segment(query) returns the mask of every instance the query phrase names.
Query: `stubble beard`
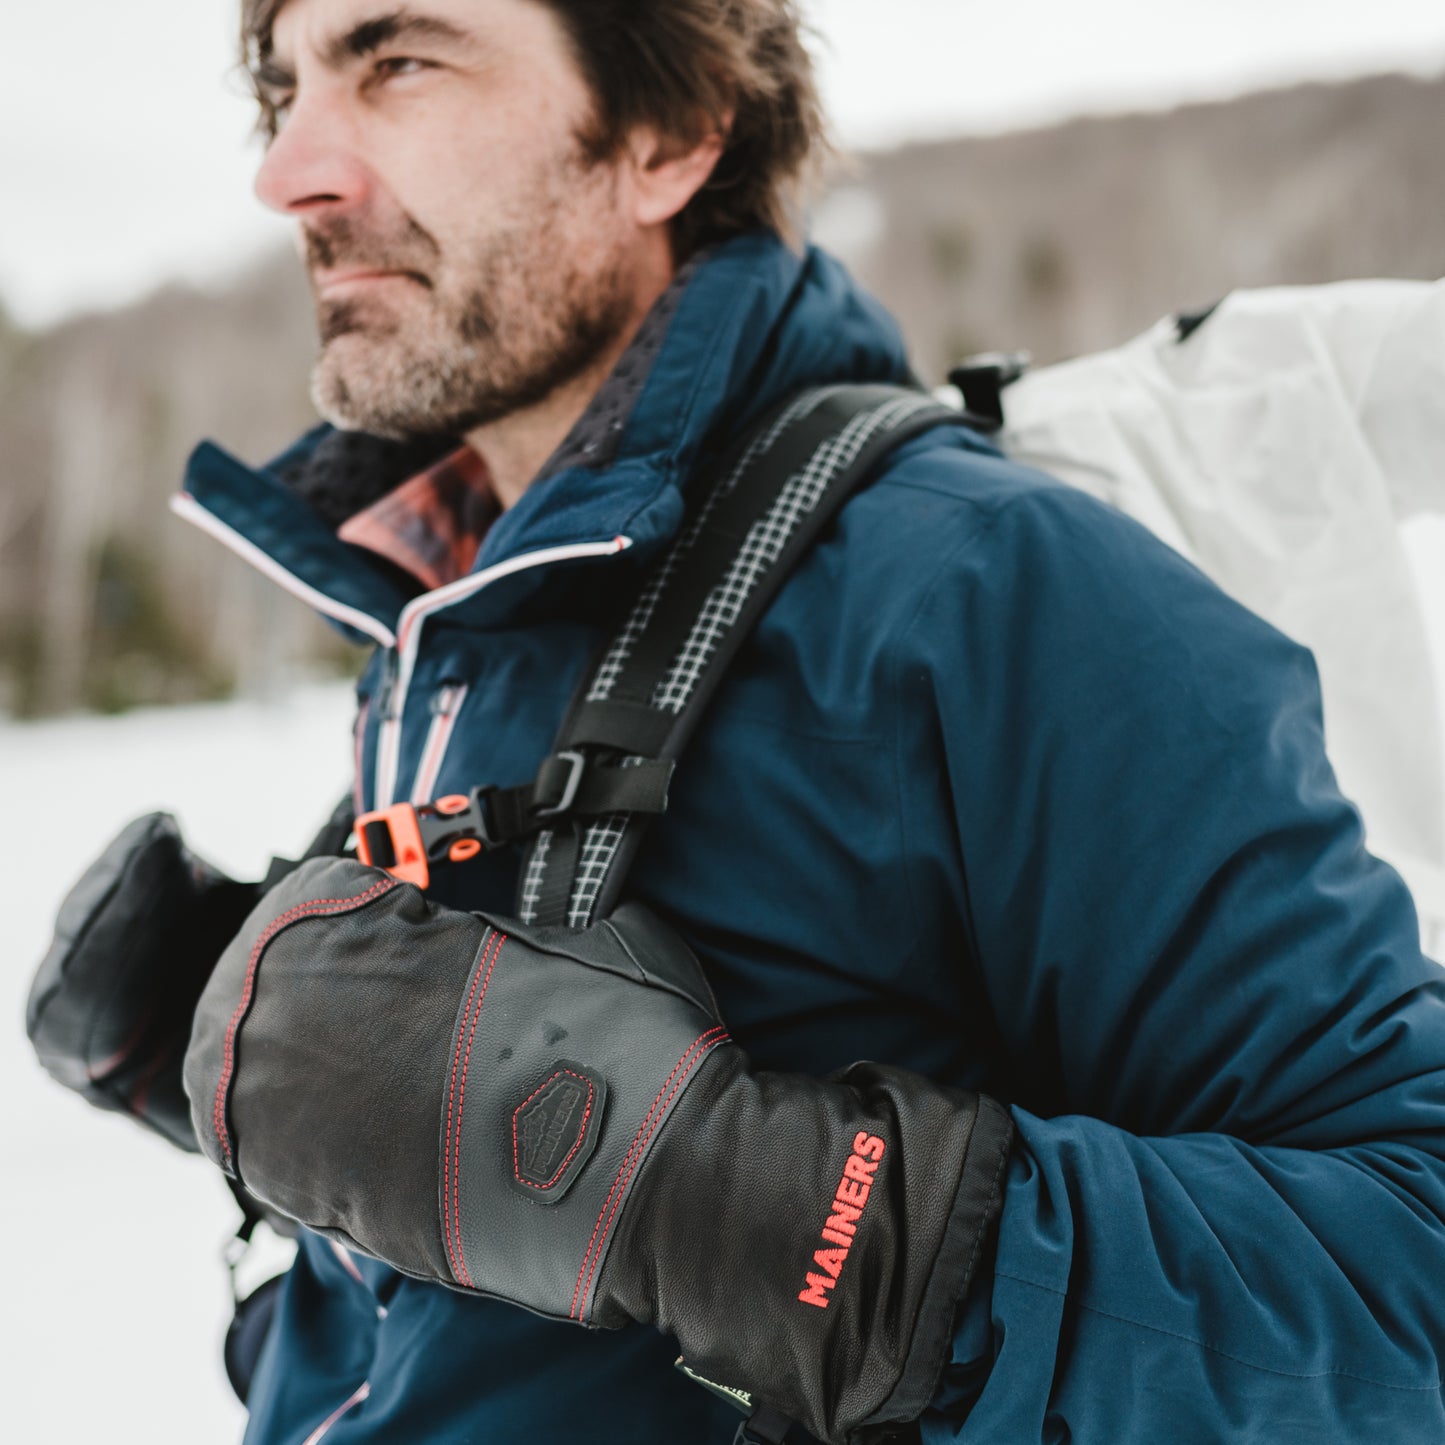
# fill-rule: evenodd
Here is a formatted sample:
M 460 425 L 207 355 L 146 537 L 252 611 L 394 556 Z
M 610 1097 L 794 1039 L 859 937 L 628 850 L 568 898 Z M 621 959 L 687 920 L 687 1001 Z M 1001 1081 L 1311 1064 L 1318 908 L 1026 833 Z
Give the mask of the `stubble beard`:
M 485 237 L 468 256 L 445 257 L 434 239 L 409 217 L 399 235 L 379 240 L 339 226 L 306 238 L 312 266 L 346 264 L 407 271 L 407 279 L 387 283 L 383 296 L 318 301 L 319 356 L 312 374 L 312 399 L 320 415 L 335 426 L 389 437 L 458 436 L 538 403 L 587 372 L 616 342 L 632 314 L 623 255 L 603 249 L 572 222 L 581 189 L 599 178 L 578 176 L 579 161 L 571 161 L 533 200 L 524 218 Z

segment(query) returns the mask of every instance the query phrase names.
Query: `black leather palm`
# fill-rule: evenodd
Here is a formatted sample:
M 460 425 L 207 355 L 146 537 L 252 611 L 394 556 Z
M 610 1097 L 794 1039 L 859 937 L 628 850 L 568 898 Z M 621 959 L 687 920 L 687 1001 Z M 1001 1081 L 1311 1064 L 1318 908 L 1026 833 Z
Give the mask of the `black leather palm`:
M 674 1335 L 698 1372 L 780 1409 L 826 1440 L 849 1441 L 879 1422 L 916 1418 L 936 1387 L 952 1326 L 998 1209 L 1010 1121 L 996 1104 L 893 1069 L 860 1064 L 837 1081 L 755 1072 L 728 1036 L 697 960 L 672 932 L 635 905 L 588 930 L 543 929 L 437 908 L 412 887 L 347 860 L 316 860 L 271 891 L 218 965 L 201 1001 L 185 1073 L 204 1152 L 271 1206 L 419 1277 L 507 1300 L 553 1318 L 606 1327 L 650 1320 Z
M 258 888 L 226 878 L 184 848 L 174 818 L 157 812 L 130 823 L 84 873 L 61 906 L 51 947 L 34 978 L 27 1006 L 27 1032 L 41 1062 L 56 1080 L 103 1108 L 126 1112 L 186 1151 L 197 1148 L 180 1074 L 194 1009 L 212 967 L 260 894 Z

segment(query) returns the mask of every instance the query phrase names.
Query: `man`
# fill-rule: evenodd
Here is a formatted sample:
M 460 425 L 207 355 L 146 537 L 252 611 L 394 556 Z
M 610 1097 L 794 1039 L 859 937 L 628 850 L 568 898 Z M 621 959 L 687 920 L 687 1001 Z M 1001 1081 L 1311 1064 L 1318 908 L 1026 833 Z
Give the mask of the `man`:
M 1130 524 L 945 426 L 900 448 L 797 570 L 726 677 L 635 865 L 616 924 L 550 935 L 513 917 L 518 851 L 502 847 L 438 871 L 428 895 L 347 860 L 308 863 L 236 920 L 237 897 L 158 830 L 124 840 L 69 908 L 32 1033 L 107 947 L 150 937 L 201 995 L 180 1098 L 176 1035 L 67 1076 L 142 1117 L 169 1101 L 172 1136 L 204 1151 L 270 1207 L 308 1223 L 250 1392 L 250 1441 L 729 1440 L 744 1397 L 762 1435 L 787 1415 L 824 1439 L 960 1441 L 1445 1440 L 1439 1365 L 1445 1310 L 1445 993 L 1399 879 L 1371 857 L 1326 764 L 1311 660 Z M 332 425 L 259 474 L 203 447 L 180 509 L 378 650 L 359 685 L 358 804 L 364 810 L 532 778 L 589 658 L 676 531 L 703 464 L 786 398 L 815 383 L 909 379 L 893 326 L 826 256 L 787 247 L 797 179 L 818 148 L 817 104 L 786 0 L 246 0 L 243 33 L 272 137 L 257 190 L 300 225 L 321 325 L 315 399 Z

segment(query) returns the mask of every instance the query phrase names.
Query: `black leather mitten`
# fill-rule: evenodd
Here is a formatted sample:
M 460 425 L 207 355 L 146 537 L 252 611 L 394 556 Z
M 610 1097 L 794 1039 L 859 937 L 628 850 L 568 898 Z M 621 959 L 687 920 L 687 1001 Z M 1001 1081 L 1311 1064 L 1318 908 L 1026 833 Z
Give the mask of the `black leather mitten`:
M 27 1032 L 42 1063 L 54 1078 L 98 1106 L 127 1113 L 184 1150 L 198 1149 L 180 1074 L 197 1000 L 218 957 L 260 895 L 258 887 L 228 879 L 184 848 L 174 818 L 157 812 L 130 823 L 83 875 L 60 908 L 53 942 L 33 981 L 27 1008 Z
M 892 1067 L 861 1064 L 830 1080 L 755 1070 L 727 1034 L 698 963 L 674 933 L 632 905 L 585 932 L 538 928 L 436 908 L 411 886 L 347 860 L 317 860 L 271 891 L 221 960 L 200 1003 L 185 1075 L 204 1152 L 267 1203 L 410 1274 L 516 1303 L 543 1315 L 603 1327 L 650 1320 L 676 1337 L 691 1369 L 838 1442 L 866 1439 L 875 1428 L 916 1418 L 935 1391 L 958 1310 L 978 1273 L 1001 1197 L 1012 1122 L 999 1104 Z

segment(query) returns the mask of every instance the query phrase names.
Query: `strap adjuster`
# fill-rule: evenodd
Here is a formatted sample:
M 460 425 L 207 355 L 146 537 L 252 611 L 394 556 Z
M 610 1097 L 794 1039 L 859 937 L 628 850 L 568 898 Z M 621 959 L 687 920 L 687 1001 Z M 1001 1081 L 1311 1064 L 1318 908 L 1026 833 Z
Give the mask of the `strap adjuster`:
M 570 811 L 576 800 L 588 762 L 584 754 L 577 750 L 566 750 L 552 755 L 544 761 L 538 772 L 537 785 L 541 785 L 545 777 L 550 782 L 549 770 L 553 764 L 562 763 L 568 765 L 568 771 L 563 783 L 560 799 L 554 804 L 533 803 L 531 810 L 532 816 L 541 819 L 559 816 Z

